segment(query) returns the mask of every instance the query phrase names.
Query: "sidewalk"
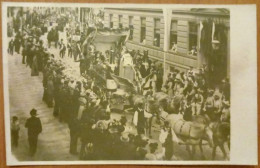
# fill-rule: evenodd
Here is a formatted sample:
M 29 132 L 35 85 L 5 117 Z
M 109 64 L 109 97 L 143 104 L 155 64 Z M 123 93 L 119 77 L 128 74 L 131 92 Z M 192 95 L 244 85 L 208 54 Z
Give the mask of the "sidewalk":
M 52 161 L 63 160 L 78 160 L 78 157 L 73 155 L 69 154 L 69 145 L 70 139 L 69 134 L 69 130 L 67 125 L 58 121 L 58 120 L 52 116 L 53 108 L 48 108 L 46 104 L 42 100 L 43 91 L 42 82 L 42 74 L 32 77 L 31 75 L 30 68 L 23 64 L 22 63 L 22 56 L 15 53 L 14 56 L 8 55 L 9 59 L 8 61 L 9 71 L 9 84 L 10 106 L 10 115 L 11 117 L 15 115 L 18 116 L 20 123 L 20 132 L 19 147 L 12 150 L 13 153 L 17 160 L 24 161 L 42 161 L 47 160 Z M 43 128 L 42 132 L 39 136 L 37 152 L 34 157 L 29 157 L 29 147 L 27 139 L 27 131 L 24 126 L 26 119 L 30 117 L 29 113 L 32 108 L 36 108 L 38 111 L 38 116 L 41 120 Z

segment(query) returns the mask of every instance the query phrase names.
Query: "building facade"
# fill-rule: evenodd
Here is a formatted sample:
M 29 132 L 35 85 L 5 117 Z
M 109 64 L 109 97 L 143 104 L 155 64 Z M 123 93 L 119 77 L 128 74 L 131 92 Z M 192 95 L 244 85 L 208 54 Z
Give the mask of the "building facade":
M 139 50 L 142 54 L 144 50 L 148 50 L 149 56 L 151 59 L 158 60 L 163 62 L 164 56 L 163 57 L 164 39 L 164 22 L 163 11 L 159 9 L 138 9 L 140 10 L 134 9 L 105 9 L 104 19 L 105 27 L 113 28 L 126 27 L 130 28 L 130 36 L 126 44 L 127 48 Z
M 221 78 L 225 77 L 229 77 L 230 61 L 230 26 L 229 28 L 230 16 L 228 9 L 169 9 L 165 10 L 159 9 L 135 9 L 105 8 L 104 13 L 104 27 L 115 28 L 125 27 L 130 28 L 130 35 L 126 45 L 130 49 L 138 50 L 142 53 L 144 50 L 148 50 L 149 56 L 151 59 L 160 61 L 165 63 L 164 65 L 166 74 L 176 68 L 183 71 L 193 66 L 196 70 L 205 64 L 215 68 L 216 70 L 220 70 L 222 68 Z M 221 49 L 221 54 L 215 52 L 214 48 Z M 211 39 L 209 43 L 203 39 L 206 38 Z

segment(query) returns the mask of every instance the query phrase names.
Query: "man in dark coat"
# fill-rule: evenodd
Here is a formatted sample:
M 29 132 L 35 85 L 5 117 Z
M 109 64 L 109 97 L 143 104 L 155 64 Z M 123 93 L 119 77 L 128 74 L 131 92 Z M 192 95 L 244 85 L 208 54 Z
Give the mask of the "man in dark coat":
M 34 54 L 35 56 L 35 48 L 31 43 L 28 47 L 27 54 L 27 59 L 26 60 L 27 66 L 32 67 L 33 59 Z
M 52 39 L 53 40 L 54 31 L 53 27 L 48 33 L 47 35 L 48 45 L 49 49 L 51 45 L 51 43 Z
M 137 122 L 137 131 L 138 135 L 146 133 L 145 132 L 145 119 L 143 105 L 141 102 L 137 104 L 138 119 Z
M 38 136 L 42 131 L 42 129 L 41 120 L 35 116 L 37 116 L 37 111 L 36 109 L 32 109 L 30 112 L 31 117 L 26 121 L 25 126 L 28 130 L 28 138 L 30 151 L 30 155 L 33 156 L 36 152 L 38 137 Z
M 51 75 L 48 77 L 47 84 L 47 103 L 48 107 L 53 107 L 53 102 L 54 94 L 54 90 L 53 77 Z
M 8 52 L 9 54 L 13 55 L 14 46 L 14 42 L 12 38 L 10 42 L 9 41 Z
M 89 104 L 91 105 L 86 106 L 88 107 L 83 111 L 82 117 L 80 123 L 80 132 L 81 144 L 80 157 L 81 161 L 85 156 L 85 146 L 90 142 L 92 142 L 93 134 L 92 126 L 96 123 L 95 116 L 94 112 L 93 114 L 94 103 Z
M 60 114 L 61 106 L 60 99 L 61 101 L 60 95 L 59 97 L 61 90 L 62 86 L 61 77 L 62 77 L 61 75 L 61 71 L 56 71 L 57 73 L 56 77 L 55 75 L 54 78 L 53 84 L 54 88 L 54 102 L 55 102 L 53 111 L 53 115 L 56 117 Z
M 163 81 L 163 72 L 164 74 L 163 70 L 164 71 L 161 63 L 157 69 L 156 74 L 157 78 L 156 85 L 157 92 L 160 92 L 162 87 Z
M 71 105 L 71 112 L 70 117 L 76 118 L 79 108 L 80 104 L 79 105 L 79 101 L 81 90 L 81 82 L 77 81 L 76 84 L 76 86 L 73 92 L 71 102 L 72 100 Z
M 120 136 L 120 141 L 117 145 L 117 148 L 115 150 L 117 149 L 118 154 L 118 158 L 116 159 L 121 160 L 133 160 L 135 159 L 135 155 L 136 149 L 134 145 L 129 142 L 129 140 L 128 133 L 122 133 L 121 138 Z
M 78 119 L 74 118 L 73 118 L 69 120 L 68 124 L 70 131 L 70 153 L 73 154 L 77 154 L 77 145 L 78 139 L 80 135 L 80 124 Z
M 19 54 L 20 51 L 21 41 L 20 33 L 18 33 L 15 37 L 14 44 L 15 48 L 15 52 Z
M 69 118 L 69 113 L 68 108 L 69 110 L 70 99 L 69 99 L 70 97 L 69 88 L 68 84 L 69 82 L 70 81 L 66 80 L 65 79 L 63 87 L 61 89 L 60 93 L 61 101 L 60 99 L 61 103 L 61 110 L 59 118 L 61 122 L 67 122 Z
M 43 69 L 43 63 L 44 51 L 43 42 L 41 39 L 39 42 L 40 44 L 38 48 L 38 52 L 36 56 L 37 56 L 37 60 L 38 62 L 37 61 L 38 65 L 38 71 L 42 71 Z

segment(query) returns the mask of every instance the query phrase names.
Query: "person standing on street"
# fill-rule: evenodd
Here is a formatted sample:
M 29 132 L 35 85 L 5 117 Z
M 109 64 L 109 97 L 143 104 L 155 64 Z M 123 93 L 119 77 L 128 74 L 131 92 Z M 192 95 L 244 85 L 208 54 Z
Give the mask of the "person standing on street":
M 37 110 L 33 108 L 30 112 L 31 117 L 26 120 L 25 126 L 28 130 L 28 134 L 29 148 L 30 156 L 34 156 L 34 155 L 36 152 L 38 137 L 38 135 L 42 132 L 42 128 L 41 121 L 37 116 Z
M 21 41 L 20 33 L 17 33 L 14 40 L 15 51 L 18 55 L 20 53 Z
M 72 58 L 72 48 L 71 39 L 69 39 L 67 44 L 68 52 L 68 57 Z
M 137 129 L 138 136 L 139 135 L 144 134 L 145 132 L 145 119 L 143 105 L 144 107 L 143 103 L 139 102 L 137 105 L 137 108 L 135 114 L 136 112 L 135 116 L 137 113 L 137 121 L 135 125 L 136 125 Z
M 63 41 L 63 39 L 61 39 L 60 48 L 60 53 L 59 54 L 61 58 L 63 58 L 65 54 L 66 50 L 66 47 Z
M 9 41 L 8 52 L 9 54 L 13 55 L 14 46 L 14 42 L 12 38 L 10 42 Z
M 77 154 L 77 148 L 78 140 L 80 136 L 80 124 L 78 119 L 73 117 L 69 119 L 68 124 L 70 132 L 70 153 L 73 154 Z
M 11 127 L 11 140 L 12 144 L 14 147 L 18 147 L 19 133 L 20 128 L 18 118 L 17 116 L 13 116 L 12 118 Z

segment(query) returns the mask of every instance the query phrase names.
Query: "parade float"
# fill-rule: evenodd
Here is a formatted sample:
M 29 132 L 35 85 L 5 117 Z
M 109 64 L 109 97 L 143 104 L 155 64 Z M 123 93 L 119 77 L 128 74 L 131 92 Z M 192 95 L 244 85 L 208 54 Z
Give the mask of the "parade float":
M 118 65 L 118 60 L 116 59 L 119 59 L 114 51 L 115 50 L 120 48 L 117 48 L 119 44 L 127 40 L 129 33 L 130 32 L 126 29 L 112 29 L 114 30 L 108 29 L 102 29 L 92 28 L 94 29 L 90 32 L 82 46 L 82 50 L 87 50 L 90 46 L 91 45 L 95 46 L 95 51 L 98 51 L 100 54 L 105 55 L 107 54 L 106 66 L 109 66 L 112 70 L 113 71 L 116 65 L 117 67 Z M 111 80 L 106 78 L 108 78 L 107 68 L 106 68 L 102 65 L 95 65 L 97 66 L 92 66 L 90 70 L 94 75 L 98 83 L 102 86 L 110 90 L 116 90 L 115 86 L 111 83 L 113 83 L 112 79 L 114 79 L 126 82 L 128 81 L 128 79 L 123 77 L 118 74 L 112 72 L 110 78 L 112 78 Z
M 93 28 L 91 32 L 88 35 L 85 41 L 82 46 L 82 50 L 89 48 L 91 45 L 95 46 L 95 51 L 97 51 L 106 57 L 107 59 L 105 64 L 99 64 L 92 66 L 89 70 L 89 75 L 95 79 L 97 85 L 103 89 L 107 90 L 110 96 L 111 104 L 111 108 L 119 110 L 123 110 L 124 106 L 129 103 L 128 101 L 128 97 L 136 93 L 137 90 L 134 84 L 134 70 L 133 66 L 125 66 L 122 61 L 122 58 L 130 54 L 122 52 L 120 47 L 118 47 L 128 39 L 129 35 L 129 29 L 114 29 L 102 28 L 104 29 Z M 125 75 L 121 73 L 121 68 L 126 68 L 129 73 Z M 114 71 L 115 68 L 117 68 L 119 72 Z M 117 50 L 117 52 L 114 51 Z

